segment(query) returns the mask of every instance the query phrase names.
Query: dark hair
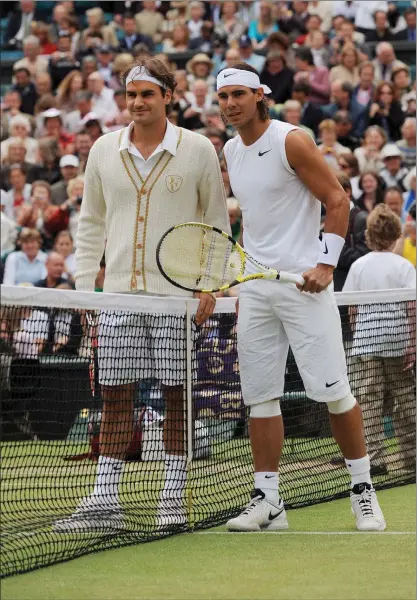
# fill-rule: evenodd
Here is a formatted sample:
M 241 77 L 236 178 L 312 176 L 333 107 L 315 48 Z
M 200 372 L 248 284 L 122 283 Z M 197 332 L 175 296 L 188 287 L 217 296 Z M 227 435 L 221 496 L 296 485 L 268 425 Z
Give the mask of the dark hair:
M 136 20 L 135 19 L 135 17 L 133 13 L 127 12 L 123 15 L 123 20 L 128 19 Z
M 352 168 L 352 177 L 354 177 L 358 176 L 360 172 L 358 160 L 354 153 L 350 152 L 343 152 L 338 155 L 338 159 L 342 158 L 348 165 L 351 170 Z
M 136 67 L 141 68 L 141 67 L 146 69 L 152 77 L 154 77 L 163 83 L 167 89 L 171 90 L 173 96 L 176 85 L 174 74 L 166 68 L 163 62 L 156 58 L 152 57 L 147 54 L 143 54 L 127 67 L 121 74 L 124 87 L 126 87 L 126 82 L 127 76 L 132 68 Z M 168 115 L 172 112 L 174 104 L 173 97 L 171 101 L 166 107 L 166 114 Z M 163 97 L 165 97 L 166 91 L 163 87 L 159 86 Z
M 349 97 L 352 97 L 354 89 L 352 85 L 348 82 L 344 81 L 341 85 L 341 87 L 342 91 L 347 92 L 349 95 Z
M 310 84 L 306 81 L 301 80 L 295 83 L 292 88 L 292 91 L 304 93 L 307 96 L 309 96 L 311 92 L 311 88 Z
M 30 78 L 31 74 L 28 68 L 22 66 L 13 70 L 13 73 L 16 74 L 20 72 L 25 72 Z
M 298 48 L 295 51 L 295 57 L 303 61 L 308 63 L 308 65 L 313 66 L 314 66 L 314 60 L 312 52 L 310 48 L 303 46 Z
M 114 91 L 114 97 L 119 96 L 124 96 L 126 93 L 126 89 L 124 88 L 120 88 Z
M 280 32 L 274 32 L 269 35 L 269 36 L 266 41 L 267 49 L 272 43 L 277 43 L 283 46 L 286 51 L 289 48 L 290 44 L 288 38 L 284 33 Z
M 349 112 L 344 110 L 341 110 L 336 112 L 333 116 L 333 120 L 337 123 L 342 124 L 352 124 L 352 118 Z
M 403 14 L 405 16 L 409 14 L 416 14 L 416 8 L 415 8 L 411 6 L 406 8 Z
M 349 178 L 345 173 L 341 172 L 336 172 L 336 176 L 340 184 L 344 190 L 345 191 L 350 190 L 352 193 L 352 186 Z
M 384 201 L 386 196 L 389 192 L 394 192 L 400 194 L 401 198 L 402 196 L 403 198 L 401 189 L 397 186 L 389 186 L 391 187 L 387 187 L 384 192 Z
M 258 113 L 261 121 L 267 121 L 270 117 L 268 99 L 264 96 L 261 101 L 257 103 Z M 245 62 L 241 62 L 233 66 L 234 69 L 249 71 L 258 75 L 259 77 L 259 72 L 253 67 Z M 256 90 L 252 89 L 252 91 L 255 95 Z M 222 114 L 222 119 L 225 120 L 225 118 Z
M 361 173 L 360 178 L 358 184 L 359 189 L 363 191 L 362 183 L 365 176 L 370 175 L 374 177 L 377 183 L 377 188 L 375 194 L 376 199 L 375 200 L 375 205 L 379 204 L 383 202 L 384 192 L 386 186 L 384 180 L 374 171 L 370 170 L 366 170 Z M 364 205 L 364 198 L 365 194 L 363 193 L 357 201 L 358 207 L 364 210 L 367 210 Z

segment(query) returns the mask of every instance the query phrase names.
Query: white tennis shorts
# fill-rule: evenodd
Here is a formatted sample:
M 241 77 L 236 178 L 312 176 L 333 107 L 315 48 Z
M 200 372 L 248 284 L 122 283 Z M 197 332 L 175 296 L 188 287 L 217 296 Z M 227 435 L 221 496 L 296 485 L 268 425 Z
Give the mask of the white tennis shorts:
M 281 397 L 284 391 L 284 378 L 289 345 L 292 350 L 308 397 L 319 402 L 328 402 L 341 399 L 350 393 L 339 312 L 336 304 L 332 286 L 317 295 L 301 292 L 292 284 L 285 284 L 274 281 L 256 280 L 242 285 L 240 290 L 238 323 L 237 332 L 241 382 L 243 398 L 246 405 L 257 404 Z
M 178 315 L 172 315 L 117 313 L 110 311 L 102 311 L 99 320 L 98 344 L 99 377 L 100 385 L 113 386 L 131 383 L 142 379 L 157 378 L 163 385 L 170 386 L 183 385 L 186 378 L 186 348 L 185 317 Z

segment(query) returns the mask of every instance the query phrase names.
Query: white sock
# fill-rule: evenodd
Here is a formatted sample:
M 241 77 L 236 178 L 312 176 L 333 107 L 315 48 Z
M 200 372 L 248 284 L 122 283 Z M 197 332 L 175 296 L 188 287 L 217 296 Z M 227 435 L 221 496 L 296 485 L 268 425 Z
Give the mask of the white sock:
M 279 494 L 278 490 L 279 484 L 279 478 L 277 472 L 254 472 L 254 483 L 255 489 L 260 489 L 265 495 L 267 501 L 273 504 L 278 506 L 279 502 Z
M 186 485 L 186 475 L 187 477 L 186 469 L 187 463 L 185 455 L 175 455 L 166 453 L 165 458 L 165 480 L 162 495 L 163 498 L 170 498 L 181 499 Z
M 352 481 L 351 486 L 353 489 L 353 486 L 361 483 L 365 483 L 372 484 L 370 473 L 370 459 L 368 454 L 364 457 L 359 459 L 345 459 L 345 462 L 347 469 L 351 476 Z
M 96 481 L 93 494 L 96 495 L 106 497 L 110 499 L 118 501 L 118 489 L 125 461 L 106 456 L 99 456 Z

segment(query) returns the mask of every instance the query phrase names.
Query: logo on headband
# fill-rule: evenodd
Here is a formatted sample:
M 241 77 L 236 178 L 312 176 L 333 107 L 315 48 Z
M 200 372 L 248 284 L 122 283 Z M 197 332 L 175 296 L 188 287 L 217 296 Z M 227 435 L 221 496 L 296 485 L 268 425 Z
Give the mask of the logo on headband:
M 172 193 L 174 193 L 178 191 L 182 184 L 183 179 L 181 176 L 175 175 L 167 175 L 165 179 L 166 185 L 168 190 Z

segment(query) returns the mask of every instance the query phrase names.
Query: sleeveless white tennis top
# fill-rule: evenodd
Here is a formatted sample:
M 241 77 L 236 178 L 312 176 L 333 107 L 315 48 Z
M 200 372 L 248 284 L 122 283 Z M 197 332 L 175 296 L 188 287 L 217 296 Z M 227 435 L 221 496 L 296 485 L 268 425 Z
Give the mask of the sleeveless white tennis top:
M 301 274 L 308 269 L 316 266 L 320 247 L 319 237 L 321 208 L 320 203 L 301 181 L 290 166 L 286 157 L 285 142 L 287 133 L 298 128 L 273 119 L 264 134 L 252 146 L 245 146 L 239 135 L 226 143 L 224 150 L 233 193 L 239 204 L 242 211 L 244 229 L 243 238 L 245 250 L 257 260 L 269 267 Z M 247 273 L 256 272 L 256 268 L 248 265 Z

